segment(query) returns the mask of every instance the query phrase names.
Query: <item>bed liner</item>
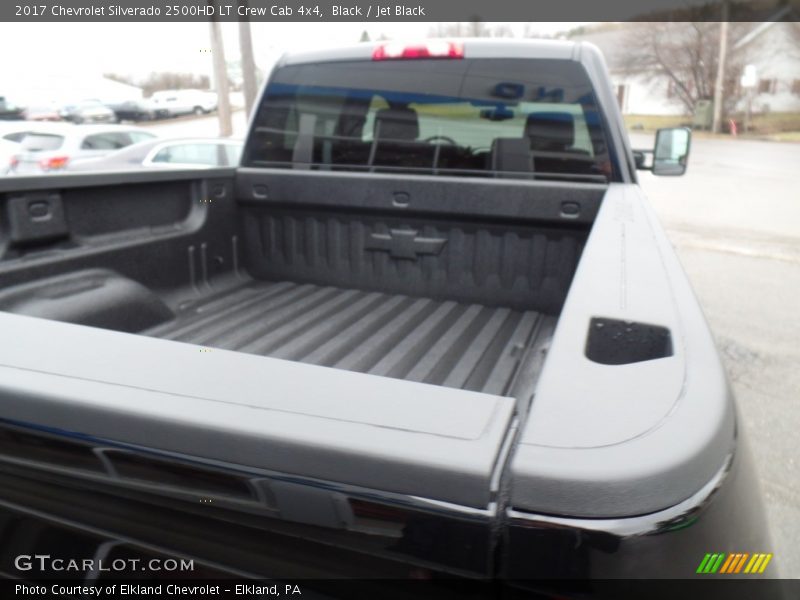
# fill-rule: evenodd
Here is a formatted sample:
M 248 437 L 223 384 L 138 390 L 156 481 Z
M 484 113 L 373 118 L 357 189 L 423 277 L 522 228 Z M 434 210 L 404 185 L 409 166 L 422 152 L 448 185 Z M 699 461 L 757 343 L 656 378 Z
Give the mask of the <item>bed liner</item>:
M 527 349 L 551 336 L 557 318 L 532 311 L 518 311 L 507 308 L 299 283 L 254 281 L 183 307 L 171 322 L 141 332 L 146 335 L 195 344 L 353 371 L 498 395 L 512 395 L 512 386 Z

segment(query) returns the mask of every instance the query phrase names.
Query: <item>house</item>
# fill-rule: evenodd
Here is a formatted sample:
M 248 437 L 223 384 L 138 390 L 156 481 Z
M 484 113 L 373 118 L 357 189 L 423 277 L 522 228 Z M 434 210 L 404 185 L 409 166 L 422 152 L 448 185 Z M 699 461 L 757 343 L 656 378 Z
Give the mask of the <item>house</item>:
M 757 113 L 774 112 L 800 112 L 800 23 L 776 20 L 759 24 L 746 35 L 733 44 L 732 52 L 746 54 L 748 64 L 755 66 L 756 86 L 750 91 L 752 111 Z M 744 111 L 747 100 L 743 98 L 736 107 Z M 787 17 L 790 8 L 786 7 L 782 12 Z
M 752 112 L 756 113 L 771 112 L 800 112 L 800 25 L 793 17 L 789 6 L 773 14 L 771 21 L 759 23 L 741 23 L 731 24 L 728 60 L 735 78 L 736 110 L 744 110 L 747 104 L 747 91 L 738 84 L 743 65 L 754 65 L 757 76 L 756 87 L 750 91 Z M 680 99 L 675 81 L 664 75 L 653 75 L 651 70 L 633 68 L 631 58 L 638 51 L 630 42 L 635 38 L 629 34 L 633 28 L 642 27 L 641 23 L 605 24 L 568 37 L 574 41 L 586 41 L 599 47 L 606 57 L 615 93 L 623 114 L 636 115 L 684 115 L 691 112 Z M 667 25 L 675 30 L 671 35 L 678 35 L 689 26 L 684 23 L 672 23 Z M 686 82 L 691 89 L 692 82 Z

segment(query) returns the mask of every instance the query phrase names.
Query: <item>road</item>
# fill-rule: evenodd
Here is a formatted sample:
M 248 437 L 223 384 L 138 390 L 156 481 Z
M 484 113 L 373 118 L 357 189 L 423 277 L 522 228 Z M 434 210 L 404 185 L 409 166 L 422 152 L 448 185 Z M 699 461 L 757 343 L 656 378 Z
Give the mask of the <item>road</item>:
M 800 578 L 800 454 L 797 449 L 800 414 L 800 319 L 797 312 L 800 295 L 800 186 L 797 181 L 800 164 L 800 144 L 714 139 L 694 139 L 687 174 L 681 178 L 655 177 L 646 172 L 640 179 L 679 254 L 721 350 L 737 398 L 740 417 L 754 453 L 782 576 Z M 634 135 L 631 143 L 645 149 L 653 143 L 644 136 Z
M 776 558 L 784 576 L 800 578 L 800 455 L 796 449 L 800 424 L 800 321 L 797 300 L 800 296 L 800 186 L 797 181 L 800 168 L 800 145 L 746 140 L 712 139 L 694 136 L 687 175 L 673 179 L 641 173 L 641 184 L 650 198 L 678 252 L 716 338 L 736 394 L 741 421 L 754 453 L 776 549 Z M 216 136 L 218 132 L 216 117 L 152 124 L 152 128 L 165 136 Z M 241 110 L 234 115 L 234 137 L 244 137 L 247 123 Z M 635 133 L 631 135 L 634 147 L 652 148 L 652 136 Z

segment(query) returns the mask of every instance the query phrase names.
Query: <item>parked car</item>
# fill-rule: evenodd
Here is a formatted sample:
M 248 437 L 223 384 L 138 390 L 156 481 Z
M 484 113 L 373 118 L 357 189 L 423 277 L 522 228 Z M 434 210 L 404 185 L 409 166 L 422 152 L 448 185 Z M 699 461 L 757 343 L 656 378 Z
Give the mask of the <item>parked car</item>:
M 243 144 L 240 140 L 212 138 L 187 138 L 185 139 L 165 140 L 155 139 L 137 143 L 98 159 L 90 159 L 74 162 L 67 168 L 71 171 L 96 171 L 123 170 L 135 168 L 194 168 L 238 166 Z
M 14 120 L 12 121 L 0 121 L 0 139 L 17 143 L 20 143 L 27 134 L 39 132 L 45 133 L 67 131 L 81 131 L 75 129 L 75 125 L 65 122 L 27 121 L 29 120 Z M 111 125 L 112 128 L 117 126 Z
M 12 159 L 19 149 L 18 144 L 4 139 L 0 139 L 0 175 L 5 175 L 9 173 Z
M 63 119 L 77 124 L 88 123 L 112 123 L 116 121 L 116 117 L 114 111 L 96 100 L 85 100 L 77 103 L 65 105 L 60 111 L 60 115 Z
M 303 582 L 322 597 L 368 598 L 473 597 L 508 598 L 650 598 L 630 593 L 631 578 L 710 580 L 725 557 L 773 554 L 747 442 L 717 348 L 681 264 L 638 181 L 633 154 L 602 54 L 592 45 L 570 41 L 470 40 L 405 45 L 395 41 L 289 55 L 279 62 L 265 83 L 238 168 L 91 174 L 0 180 L 0 211 L 15 227 L 0 249 L 0 508 L 0 571 L 27 581 L 52 574 L 40 565 L 24 571 L 12 561 L 21 555 L 118 558 L 176 557 L 193 560 L 203 573 Z M 648 169 L 655 175 L 681 175 L 687 168 L 691 131 L 660 129 Z M 100 585 L 141 574 L 77 570 L 75 584 Z M 357 588 L 336 587 L 341 578 L 362 578 Z M 435 586 L 427 589 L 403 585 L 406 578 Z M 745 596 L 767 600 L 760 587 Z
M 118 122 L 125 121 L 132 121 L 137 122 L 151 120 L 155 117 L 155 111 L 151 103 L 145 100 L 130 100 L 125 102 L 115 103 L 110 103 L 105 105 L 113 111 Z
M 54 122 L 63 120 L 57 105 L 53 104 L 34 104 L 26 107 L 23 112 L 24 119 L 30 121 L 43 121 Z
M 99 157 L 132 144 L 156 137 L 153 133 L 141 129 L 117 125 L 76 125 L 64 123 L 36 129 L 25 134 L 21 140 L 19 150 L 11 162 L 11 172 L 15 174 L 52 172 L 63 170 L 73 161 L 82 159 Z
M 24 118 L 24 108 L 16 105 L 3 96 L 0 96 L 0 120 L 16 120 Z
M 11 154 L 17 154 L 20 149 L 20 142 L 30 133 L 42 132 L 46 133 L 54 131 L 54 129 L 62 125 L 43 121 L 12 120 L 14 121 L 0 121 L 0 140 L 13 144 L 11 147 L 17 150 Z
M 171 117 L 192 114 L 200 115 L 214 111 L 217 107 L 217 97 L 216 93 L 198 90 L 169 90 L 155 92 L 149 100 L 150 107 L 158 117 Z

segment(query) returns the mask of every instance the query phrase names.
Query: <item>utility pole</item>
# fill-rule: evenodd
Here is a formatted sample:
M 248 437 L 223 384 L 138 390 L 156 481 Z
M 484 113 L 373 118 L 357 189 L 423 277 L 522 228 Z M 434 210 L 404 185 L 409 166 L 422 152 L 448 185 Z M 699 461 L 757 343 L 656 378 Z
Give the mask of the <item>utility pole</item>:
M 239 38 L 243 84 L 243 91 L 246 115 L 248 118 L 252 112 L 257 92 L 256 73 L 256 68 L 252 44 L 251 28 L 249 20 L 246 17 L 239 21 Z M 248 5 L 247 1 L 245 0 L 244 6 Z
M 220 137 L 228 137 L 232 135 L 232 124 L 229 89 L 227 71 L 221 28 L 219 21 L 212 19 L 209 23 L 214 82 L 218 97 L 218 107 L 219 133 Z M 207 5 L 214 6 L 213 1 L 209 1 Z
M 718 65 L 714 90 L 713 123 L 712 130 L 715 134 L 720 132 L 722 109 L 722 105 L 724 101 L 724 79 L 726 62 L 727 48 L 729 9 L 729 4 L 728 0 L 723 0 L 722 5 L 722 20 L 720 24 L 720 37 Z

